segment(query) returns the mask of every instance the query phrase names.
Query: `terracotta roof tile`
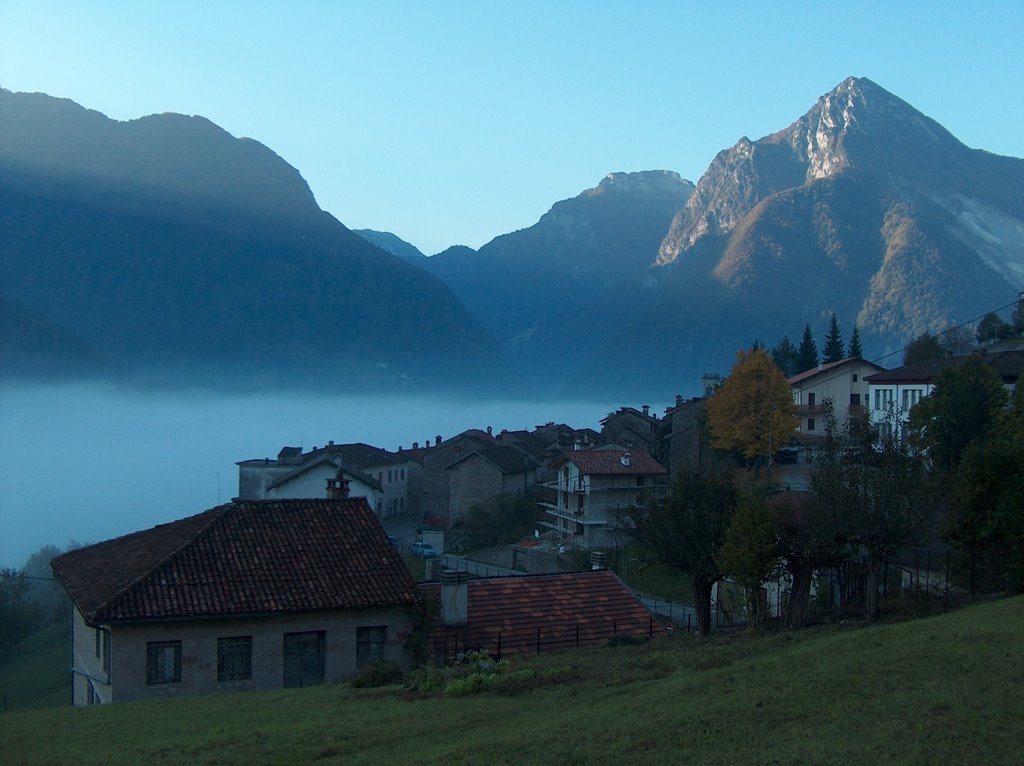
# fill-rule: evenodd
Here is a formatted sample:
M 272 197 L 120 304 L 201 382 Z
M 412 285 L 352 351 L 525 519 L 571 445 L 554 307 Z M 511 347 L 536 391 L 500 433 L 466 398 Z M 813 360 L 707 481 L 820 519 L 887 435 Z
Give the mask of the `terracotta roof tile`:
M 665 627 L 654 619 L 610 569 L 598 571 L 480 579 L 467 581 L 467 624 L 454 626 L 437 625 L 431 636 L 431 649 L 436 656 L 469 650 L 484 649 L 493 655 L 536 651 L 539 630 L 542 650 L 603 643 L 617 633 L 641 635 L 664 631 Z M 424 583 L 419 586 L 428 600 L 440 601 L 440 583 Z
M 657 475 L 667 473 L 665 468 L 642 449 L 620 450 L 573 450 L 564 453 L 552 463 L 552 468 L 556 468 L 567 462 L 574 462 L 584 474 L 599 475 Z M 625 454 L 629 455 L 628 465 L 623 462 Z
M 171 618 L 204 617 L 412 605 L 419 597 L 414 581 L 363 497 L 338 500 L 323 499 L 236 501 L 190 517 L 70 552 L 53 560 L 54 571 L 88 621 L 97 623 Z

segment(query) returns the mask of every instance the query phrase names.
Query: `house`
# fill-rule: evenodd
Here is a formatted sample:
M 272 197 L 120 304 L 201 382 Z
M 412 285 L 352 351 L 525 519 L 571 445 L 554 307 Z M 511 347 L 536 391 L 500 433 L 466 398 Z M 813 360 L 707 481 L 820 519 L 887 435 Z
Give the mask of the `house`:
M 943 371 L 960 366 L 968 359 L 970 355 L 940 357 L 873 374 L 868 377 L 870 418 L 872 425 L 884 429 L 892 427 L 891 418 L 895 418 L 901 427 L 909 422 L 910 412 L 914 405 L 934 391 L 936 379 Z M 1024 368 L 1024 350 L 1004 350 L 979 354 L 981 360 L 997 372 L 1008 390 L 1014 389 Z
M 441 436 L 436 437 L 434 445 L 428 447 L 420 452 L 423 471 L 421 507 L 423 516 L 447 520 L 450 513 L 451 505 L 450 483 L 451 475 L 446 469 L 464 456 L 483 448 L 496 446 L 496 441 L 491 433 L 476 429 L 469 429 L 447 440 L 442 440 Z
M 480 448 L 460 457 L 445 470 L 449 473 L 449 518 L 453 520 L 465 515 L 474 505 L 481 505 L 501 495 L 524 496 L 532 490 L 536 480 L 538 461 L 513 445 Z
M 847 421 L 855 428 L 865 413 L 869 390 L 868 377 L 884 371 L 883 367 L 858 357 L 851 357 L 839 361 L 823 364 L 787 379 L 792 391 L 793 401 L 797 405 L 800 419 L 799 432 L 804 439 L 815 440 L 824 436 L 825 431 L 826 399 L 831 401 L 836 423 L 840 425 Z M 784 446 L 784 441 L 780 439 L 779 446 Z
M 388 518 L 407 513 L 418 514 L 422 480 L 422 468 L 412 455 L 401 451 L 394 453 L 362 443 L 336 444 L 332 441 L 323 447 L 315 447 L 307 453 L 297 447 L 283 447 L 275 460 L 264 458 L 239 462 L 239 499 L 301 498 L 321 496 L 325 480 L 336 475 L 339 470 L 350 484 L 351 494 L 365 496 L 379 518 Z
M 365 664 L 384 657 L 407 667 L 413 662 L 404 645 L 422 601 L 408 570 L 364 498 L 340 497 L 331 499 L 238 500 L 183 519 L 72 551 L 54 559 L 51 567 L 71 599 L 70 642 L 73 705 L 184 696 L 221 690 L 272 689 L 340 681 Z
M 541 503 L 549 518 L 543 525 L 555 530 L 560 541 L 575 547 L 591 548 L 615 545 L 613 537 L 621 527 L 622 516 L 631 507 L 642 505 L 651 496 L 664 495 L 667 479 L 666 470 L 644 450 L 596 449 L 567 451 L 550 465 L 557 477 L 547 485 L 556 492 L 554 502 Z
M 428 641 L 428 650 L 435 659 L 449 661 L 467 651 L 485 651 L 493 657 L 605 643 L 615 635 L 650 636 L 665 630 L 611 570 L 601 569 L 596 571 L 474 579 L 469 579 L 466 572 L 443 571 L 440 583 L 424 583 L 420 585 L 425 601 L 437 604 L 438 621 Z
M 642 410 L 629 407 L 622 407 L 607 416 L 601 421 L 602 429 L 601 435 L 605 444 L 615 444 L 630 448 L 640 448 L 652 453 L 658 446 L 658 433 L 660 422 L 657 415 L 651 415 L 649 405 L 643 405 Z

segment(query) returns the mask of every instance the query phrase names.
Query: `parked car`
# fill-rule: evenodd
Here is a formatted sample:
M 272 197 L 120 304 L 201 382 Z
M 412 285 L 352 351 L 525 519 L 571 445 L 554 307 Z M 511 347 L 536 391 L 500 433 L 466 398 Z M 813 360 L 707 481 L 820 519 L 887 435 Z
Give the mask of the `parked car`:
M 410 551 L 413 556 L 425 558 L 435 558 L 438 554 L 434 547 L 430 543 L 414 542 L 411 546 Z

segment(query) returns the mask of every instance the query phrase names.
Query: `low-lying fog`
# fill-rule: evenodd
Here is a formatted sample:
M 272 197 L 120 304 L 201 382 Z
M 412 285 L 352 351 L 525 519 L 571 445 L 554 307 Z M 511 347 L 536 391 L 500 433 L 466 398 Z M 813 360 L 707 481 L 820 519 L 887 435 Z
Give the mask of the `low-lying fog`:
M 0 387 L 0 567 L 21 567 L 29 555 L 44 545 L 95 542 L 201 512 L 237 495 L 237 460 L 276 456 L 282 446 L 300 446 L 307 450 L 328 443 L 363 442 L 391 450 L 456 434 L 468 428 L 525 429 L 550 421 L 600 429 L 599 420 L 624 403 L 489 401 L 361 395 L 257 394 L 232 396 L 205 392 L 143 392 L 96 384 L 15 386 Z

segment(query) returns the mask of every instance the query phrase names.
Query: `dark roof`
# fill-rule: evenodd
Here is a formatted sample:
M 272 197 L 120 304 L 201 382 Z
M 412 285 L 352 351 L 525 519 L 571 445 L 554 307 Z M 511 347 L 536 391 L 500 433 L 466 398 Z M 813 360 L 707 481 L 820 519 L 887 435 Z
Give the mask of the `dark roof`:
M 314 460 L 306 462 L 286 474 L 280 476 L 268 485 L 268 489 L 273 489 L 283 485 L 295 479 L 312 469 L 325 464 L 332 468 L 339 468 L 346 474 L 358 480 L 377 491 L 384 491 L 381 483 L 375 478 L 344 462 L 339 462 L 332 454 L 324 454 Z
M 460 457 L 447 468 L 451 469 L 459 463 L 476 455 L 494 465 L 501 473 L 509 475 L 531 471 L 538 467 L 538 462 L 522 451 L 512 446 L 501 446 L 481 449 Z
M 655 621 L 616 575 L 611 570 L 479 579 L 467 581 L 467 624 L 451 626 L 443 625 L 439 617 L 431 638 L 433 653 L 482 649 L 496 655 L 499 637 L 502 654 L 536 650 L 538 629 L 543 649 L 569 647 L 579 645 L 592 645 L 606 641 L 617 632 L 637 635 L 663 631 L 664 627 Z M 421 583 L 420 587 L 426 599 L 440 600 L 440 583 Z
M 967 361 L 971 355 L 941 357 L 905 366 L 866 377 L 865 380 L 873 384 L 880 384 L 908 382 L 933 383 L 936 377 L 947 369 L 957 367 Z M 1013 383 L 1017 381 L 1024 370 L 1024 352 L 1016 350 L 1009 350 L 998 352 L 977 354 L 983 363 L 994 368 L 1005 382 Z
M 791 386 L 801 383 L 809 379 L 828 371 L 833 371 L 840 367 L 857 363 L 863 364 L 875 368 L 876 371 L 884 372 L 885 368 L 859 357 L 849 357 L 838 361 L 824 364 L 798 374 L 786 380 Z
M 584 474 L 599 475 L 652 475 L 665 474 L 666 470 L 643 449 L 619 450 L 573 450 L 564 453 L 552 463 L 552 468 L 556 468 L 569 461 L 574 462 Z M 623 463 L 625 454 L 629 455 L 628 466 Z
M 88 622 L 97 623 L 158 619 L 289 613 L 318 610 L 405 606 L 415 603 L 419 595 L 409 572 L 364 498 L 340 499 L 262 500 L 236 501 L 187 518 L 69 552 L 54 559 L 52 568 Z

